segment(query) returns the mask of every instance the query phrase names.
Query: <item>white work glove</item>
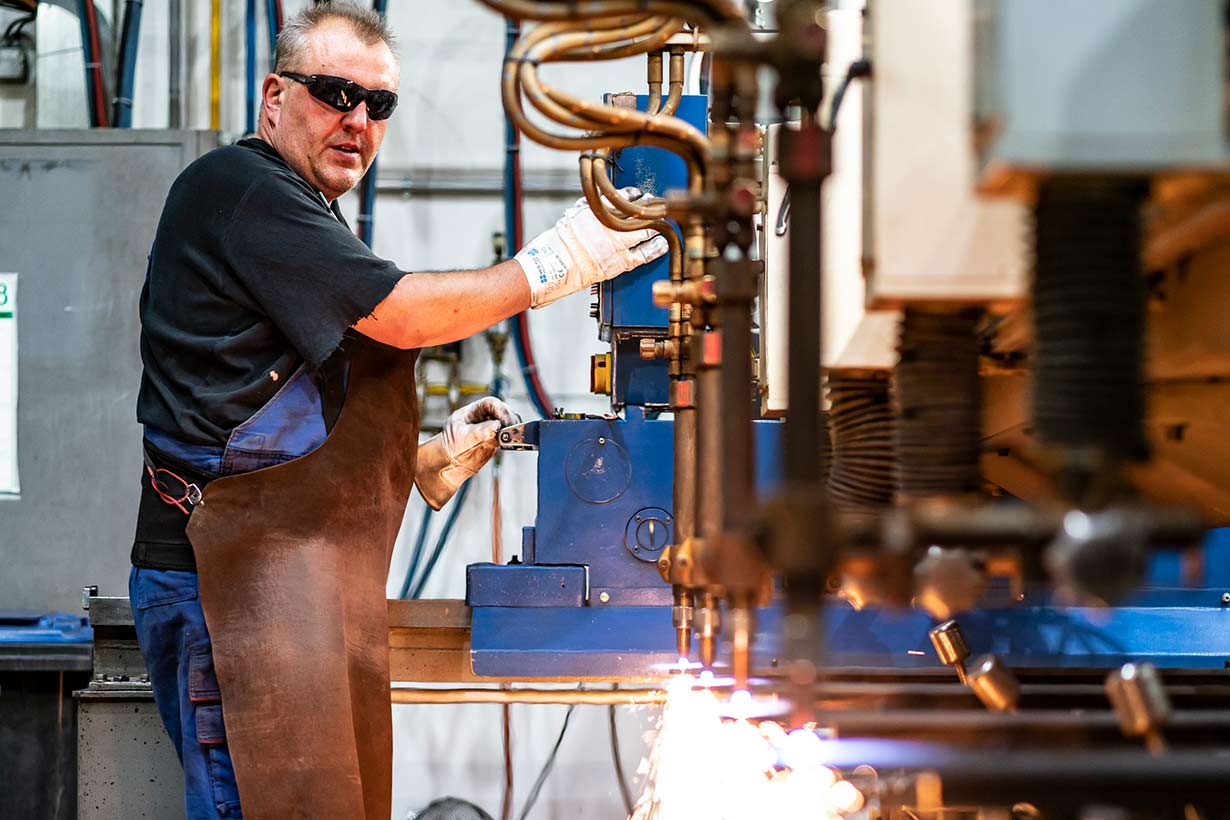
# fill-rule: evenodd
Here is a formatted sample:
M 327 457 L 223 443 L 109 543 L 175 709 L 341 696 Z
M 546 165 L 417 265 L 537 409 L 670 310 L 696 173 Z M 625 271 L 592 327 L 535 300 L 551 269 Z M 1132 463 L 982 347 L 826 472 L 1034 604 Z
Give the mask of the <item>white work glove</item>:
M 624 232 L 612 230 L 600 223 L 583 198 L 566 211 L 553 227 L 533 239 L 514 257 L 525 273 L 531 292 L 531 307 L 537 308 L 652 261 L 668 252 L 667 240 L 652 229 Z M 620 190 L 621 195 L 633 201 L 643 196 L 636 187 L 627 187 Z
M 453 411 L 445 422 L 442 432 L 420 445 L 418 450 L 415 482 L 422 496 L 433 509 L 438 510 L 448 501 L 462 484 L 486 464 L 498 448 L 497 433 L 501 428 L 521 423 L 520 417 L 503 402 L 493 397 L 486 397 Z

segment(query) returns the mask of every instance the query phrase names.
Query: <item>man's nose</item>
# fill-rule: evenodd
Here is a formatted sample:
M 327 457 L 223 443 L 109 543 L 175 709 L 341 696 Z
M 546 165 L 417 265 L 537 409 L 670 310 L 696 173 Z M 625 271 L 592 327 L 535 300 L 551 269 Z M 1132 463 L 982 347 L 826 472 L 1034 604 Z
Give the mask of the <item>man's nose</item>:
M 368 127 L 369 121 L 366 102 L 360 102 L 358 106 L 343 115 L 342 125 L 348 130 L 355 132 L 360 132 L 364 130 Z

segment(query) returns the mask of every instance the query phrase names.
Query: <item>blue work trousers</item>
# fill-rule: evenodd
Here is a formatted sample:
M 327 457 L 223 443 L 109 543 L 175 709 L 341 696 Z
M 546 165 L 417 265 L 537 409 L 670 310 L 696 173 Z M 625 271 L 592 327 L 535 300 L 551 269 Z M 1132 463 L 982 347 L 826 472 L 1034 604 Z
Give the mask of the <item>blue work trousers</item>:
M 137 635 L 145 659 L 159 713 L 184 767 L 186 820 L 210 820 L 242 818 L 234 772 L 225 736 L 219 687 L 213 667 L 211 645 L 199 599 L 197 575 L 193 572 L 132 568 L 128 585 Z

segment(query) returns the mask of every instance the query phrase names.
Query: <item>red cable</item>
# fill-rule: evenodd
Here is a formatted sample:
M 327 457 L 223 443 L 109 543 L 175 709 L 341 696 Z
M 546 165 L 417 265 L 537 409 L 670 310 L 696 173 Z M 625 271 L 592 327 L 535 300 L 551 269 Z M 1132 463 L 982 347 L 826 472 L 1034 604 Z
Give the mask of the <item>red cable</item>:
M 86 19 L 89 36 L 89 46 L 91 54 L 87 56 L 87 62 L 94 64 L 89 69 L 92 73 L 92 82 L 96 122 L 101 128 L 108 125 L 104 83 L 102 71 L 102 54 L 99 36 L 99 31 L 94 0 L 86 0 L 85 7 Z
M 280 33 L 283 25 L 283 12 L 281 0 L 273 0 L 276 24 L 277 31 Z
M 535 394 L 540 404 L 549 414 L 554 408 L 539 376 L 531 342 L 528 318 L 528 311 L 524 311 L 516 317 L 524 343 L 525 375 L 529 382 L 529 387 Z

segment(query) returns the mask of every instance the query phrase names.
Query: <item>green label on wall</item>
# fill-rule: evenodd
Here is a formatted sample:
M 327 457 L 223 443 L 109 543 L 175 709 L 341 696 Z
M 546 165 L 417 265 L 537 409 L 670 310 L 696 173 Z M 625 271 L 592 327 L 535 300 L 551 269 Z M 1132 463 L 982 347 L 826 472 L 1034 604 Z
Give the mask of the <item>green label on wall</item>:
M 0 273 L 0 495 L 15 495 L 19 493 L 17 419 L 18 383 L 17 283 L 17 273 Z

